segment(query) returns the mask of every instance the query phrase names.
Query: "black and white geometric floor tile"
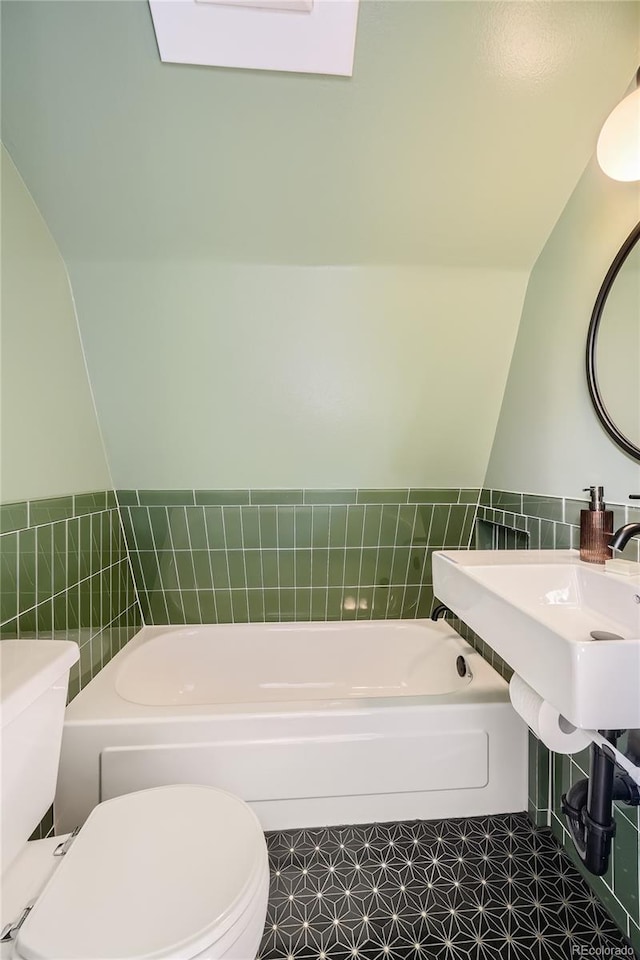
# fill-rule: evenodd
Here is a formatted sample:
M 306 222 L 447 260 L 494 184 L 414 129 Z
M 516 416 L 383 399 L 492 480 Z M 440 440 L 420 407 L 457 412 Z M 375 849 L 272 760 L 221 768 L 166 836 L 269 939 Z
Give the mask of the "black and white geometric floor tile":
M 269 908 L 258 960 L 573 960 L 580 956 L 633 956 L 617 928 L 550 833 L 536 829 L 524 813 L 470 819 L 418 821 L 267 833 L 271 870 Z

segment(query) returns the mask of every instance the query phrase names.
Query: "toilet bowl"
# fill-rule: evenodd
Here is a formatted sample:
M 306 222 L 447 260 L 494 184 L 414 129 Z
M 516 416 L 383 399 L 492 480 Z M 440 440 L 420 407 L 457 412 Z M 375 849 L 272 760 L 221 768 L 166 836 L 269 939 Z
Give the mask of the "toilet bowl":
M 3 828 L 2 845 L 13 853 L 10 864 L 3 864 L 1 897 L 3 934 L 0 957 L 18 960 L 255 960 L 266 918 L 269 880 L 268 857 L 264 835 L 257 817 L 245 802 L 221 789 L 198 785 L 170 785 L 128 794 L 97 804 L 77 835 L 19 843 L 27 825 L 16 802 L 22 787 L 21 778 L 36 779 L 43 798 L 51 802 L 56 779 L 44 789 L 42 773 L 30 769 L 28 751 L 38 742 L 35 759 L 42 759 L 42 748 L 29 715 L 32 696 L 6 698 L 6 666 L 1 659 L 3 700 L 2 799 L 9 815 Z M 60 696 L 48 697 L 52 689 L 61 690 L 59 673 L 53 688 L 49 678 L 36 698 L 40 702 L 35 727 L 51 732 L 50 724 L 41 725 Z M 63 655 L 65 690 L 69 664 Z M 14 763 L 14 747 L 21 750 L 19 765 Z M 55 649 L 62 642 L 46 641 Z M 5 782 L 12 789 L 5 797 Z

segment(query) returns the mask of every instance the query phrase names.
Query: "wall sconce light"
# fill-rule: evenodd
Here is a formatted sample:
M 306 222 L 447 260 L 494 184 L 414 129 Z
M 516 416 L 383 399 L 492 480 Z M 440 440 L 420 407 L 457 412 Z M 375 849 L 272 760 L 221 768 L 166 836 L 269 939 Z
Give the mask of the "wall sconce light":
M 602 171 L 613 179 L 626 182 L 640 180 L 640 69 L 635 80 L 638 85 L 636 90 L 626 96 L 613 110 L 603 125 L 597 144 L 597 158 Z

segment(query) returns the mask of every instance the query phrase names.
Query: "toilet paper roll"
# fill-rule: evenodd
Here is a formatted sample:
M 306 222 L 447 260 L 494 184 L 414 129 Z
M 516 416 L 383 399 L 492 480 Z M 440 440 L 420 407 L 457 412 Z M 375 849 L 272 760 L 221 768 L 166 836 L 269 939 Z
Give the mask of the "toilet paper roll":
M 578 752 L 588 746 L 592 740 L 592 732 L 574 726 L 568 721 L 550 704 L 538 695 L 519 675 L 514 674 L 509 685 L 510 700 L 514 708 L 535 734 L 552 752 L 563 754 L 570 754 Z

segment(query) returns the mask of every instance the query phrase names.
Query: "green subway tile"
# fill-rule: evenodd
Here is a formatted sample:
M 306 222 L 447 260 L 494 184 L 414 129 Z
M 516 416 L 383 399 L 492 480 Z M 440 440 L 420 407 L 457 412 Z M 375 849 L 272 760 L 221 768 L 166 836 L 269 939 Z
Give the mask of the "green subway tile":
M 186 505 L 194 505 L 194 492 L 191 490 L 138 490 L 138 497 L 140 505 L 152 507 Z
M 412 488 L 409 492 L 409 502 L 423 504 L 446 504 L 457 503 L 460 492 L 460 488 Z
M 260 550 L 245 550 L 244 555 L 245 562 L 247 587 L 250 589 L 262 589 L 263 584 L 262 573 L 262 558 Z
M 414 548 L 409 551 L 409 558 L 407 568 L 407 584 L 418 584 L 422 581 L 425 562 L 425 556 L 426 552 L 425 548 Z
M 493 490 L 491 493 L 491 500 L 489 505 L 497 509 L 504 510 L 515 513 L 522 513 L 522 494 L 516 492 L 500 490 Z
M 263 550 L 270 549 L 276 549 L 278 544 L 278 525 L 277 508 L 274 506 L 263 506 L 259 508 L 259 519 L 260 541 Z
M 382 518 L 382 505 L 367 505 L 365 511 L 362 538 L 362 546 L 369 547 L 377 547 L 381 541 L 380 533 Z
M 217 612 L 215 602 L 215 595 L 213 590 L 207 590 L 203 589 L 198 591 L 198 600 L 202 618 L 202 623 L 207 624 L 213 624 L 217 623 Z
M 8 533 L 14 531 L 25 528 L 29 525 L 28 516 L 28 506 L 27 502 L 18 502 L 0 505 L 0 534 Z
M 164 550 L 171 549 L 171 543 L 167 511 L 165 507 L 149 507 L 148 512 L 153 538 L 153 547 L 159 552 Z
M 295 546 L 298 548 L 307 548 L 311 546 L 312 542 L 312 507 L 308 506 L 303 506 L 295 508 Z
M 292 549 L 295 545 L 295 521 L 294 514 L 296 508 L 291 506 L 276 506 L 278 545 L 279 549 Z
M 188 590 L 195 590 L 197 586 L 192 558 L 192 554 L 188 552 L 175 553 L 175 562 L 179 589 L 183 591 Z
M 215 593 L 216 603 L 216 607 L 218 611 L 218 623 L 233 623 L 233 616 L 231 610 L 231 590 L 216 590 Z
M 614 840 L 614 868 L 613 879 L 615 895 L 621 902 L 628 913 L 634 916 L 639 916 L 639 898 L 638 869 L 640 861 L 638 839 L 638 829 L 623 815 L 619 814 L 616 818 L 616 834 Z
M 279 587 L 284 588 L 293 587 L 295 584 L 295 554 L 293 550 L 279 550 L 278 555 Z
M 134 570 L 139 570 L 143 579 L 145 590 L 149 592 L 161 589 L 160 569 L 158 556 L 155 552 L 147 551 L 145 552 L 132 555 L 132 561 L 134 566 Z
M 341 587 L 334 587 L 327 590 L 326 601 L 326 620 L 331 621 L 345 619 L 355 619 L 355 594 L 347 590 L 344 595 Z
M 37 608 L 34 607 L 30 610 L 21 612 L 17 619 L 18 625 L 18 636 L 22 638 L 32 638 L 36 636 L 37 632 Z
M 479 504 L 485 507 L 491 507 L 491 490 L 486 488 L 482 488 L 480 492 Z
M 370 620 L 372 616 L 374 589 L 373 587 L 360 587 L 357 592 L 356 620 Z
M 334 505 L 330 507 L 329 528 L 329 544 L 330 548 L 342 548 L 346 545 L 347 525 L 347 507 L 340 505 Z
M 413 534 L 413 544 L 427 543 L 429 537 L 433 519 L 434 510 L 434 506 L 428 505 L 418 506 L 415 524 Z
M 325 616 L 327 600 L 327 587 L 314 586 L 311 591 L 311 620 L 325 620 Z
M 133 532 L 133 539 L 129 543 L 130 549 L 147 550 L 154 549 L 153 535 L 149 517 L 149 511 L 144 507 L 131 507 L 122 510 L 124 523 L 128 537 Z M 86 521 L 82 518 L 81 525 Z
M 211 574 L 213 578 L 213 586 L 214 590 L 227 590 L 229 587 L 229 570 L 227 564 L 227 558 L 224 550 L 212 550 L 209 554 L 209 560 L 211 564 Z
M 73 499 L 73 512 L 76 517 L 90 513 L 104 511 L 107 505 L 107 495 L 106 491 L 75 495 Z
M 454 549 L 459 547 L 462 537 L 462 533 L 467 510 L 465 506 L 451 505 L 443 543 L 445 547 L 453 548 Z
M 391 504 L 408 503 L 408 498 L 409 490 L 405 488 L 399 489 L 358 489 L 357 494 L 357 502 L 364 504 Z
M 219 506 L 204 507 L 204 514 L 205 524 L 208 541 L 208 546 L 210 550 L 225 549 L 225 530 L 223 520 L 222 508 Z
M 195 504 L 204 506 L 213 505 L 223 506 L 232 505 L 248 505 L 250 502 L 249 490 L 195 490 Z
M 69 675 L 67 699 L 67 705 L 71 702 L 80 691 L 80 666 L 79 662 L 75 662 L 70 669 Z
M 539 519 L 533 518 L 527 516 L 526 522 L 527 532 L 529 533 L 530 541 L 530 549 L 540 549 L 540 534 L 541 528 Z
M 474 507 L 468 505 L 463 524 L 460 543 L 462 548 L 466 548 L 470 545 L 472 536 L 474 521 L 475 523 L 476 512 Z
M 192 508 L 186 508 L 186 517 L 191 549 L 196 550 L 205 550 L 209 548 L 204 512 L 203 508 L 197 507 Z
M 38 637 L 45 638 L 51 638 L 53 631 L 53 601 L 50 599 L 39 604 L 36 609 L 36 628 Z
M 275 588 L 270 588 L 263 591 L 263 596 L 265 616 L 265 622 L 278 622 L 280 614 L 280 604 L 279 591 Z
M 478 488 L 462 488 L 459 492 L 458 502 L 462 504 L 476 505 L 478 502 L 480 491 Z
M 181 598 L 184 615 L 184 622 L 187 624 L 198 624 L 202 623 L 201 611 L 200 607 L 198 591 L 192 589 L 181 591 Z
M 15 618 L 18 612 L 18 533 L 9 533 L 2 536 L 0 543 L 0 618 L 2 622 Z
M 373 508 L 362 505 L 350 505 L 347 509 L 346 544 L 349 547 L 355 547 L 360 548 L 363 542 L 364 530 L 365 512 Z
M 416 617 L 421 618 L 426 618 L 430 617 L 434 603 L 434 598 L 433 591 L 430 585 L 422 584 L 418 598 Z
M 262 562 L 263 582 L 265 588 L 277 588 L 279 584 L 278 573 L 278 555 L 276 550 L 262 550 Z
M 409 547 L 396 547 L 392 558 L 391 575 L 391 584 L 402 584 L 406 583 L 407 579 L 408 568 L 411 551 Z
M 540 741 L 536 741 L 537 786 L 536 805 L 539 810 L 547 809 L 549 805 L 549 749 Z
M 555 527 L 555 545 L 557 549 L 569 549 L 571 544 L 571 537 L 570 528 L 567 524 L 557 523 Z
M 53 591 L 52 550 L 53 534 L 51 525 L 43 525 L 36 530 L 36 566 L 37 588 L 37 601 L 44 601 L 52 595 Z
M 34 528 L 21 530 L 18 536 L 18 578 L 19 594 L 18 598 L 19 610 L 24 611 L 36 604 L 36 532 Z M 75 580 L 77 580 L 77 553 L 76 556 L 76 573 Z M 0 554 L 3 552 L 0 546 Z
M 539 496 L 524 494 L 522 511 L 525 515 L 542 519 L 554 521 L 563 521 L 562 515 L 563 511 L 562 500 L 558 498 Z
M 260 535 L 260 522 L 259 507 L 246 506 L 242 508 L 241 513 L 243 544 L 244 549 L 255 549 L 259 548 L 261 544 Z
M 241 508 L 237 506 L 226 506 L 222 508 L 222 515 L 226 549 L 231 550 L 242 549 L 242 535 Z
M 176 589 L 165 589 L 164 593 L 169 623 L 182 624 L 186 622 L 184 606 L 183 605 L 181 592 Z
M 329 539 L 329 528 L 330 512 L 329 507 L 320 505 L 312 507 L 312 547 L 328 547 Z
M 569 524 L 580 525 L 581 513 L 582 510 L 588 509 L 588 500 L 565 499 L 564 504 L 564 522 Z
M 435 505 L 433 509 L 433 516 L 429 533 L 429 545 L 435 547 L 440 547 L 444 545 L 449 519 L 450 512 L 453 508 L 446 505 Z
M 394 504 L 392 505 L 383 505 L 382 510 L 380 530 L 378 543 L 382 546 L 393 546 L 396 542 L 398 528 L 399 510 L 399 505 Z
M 229 574 L 230 586 L 231 590 L 240 588 L 243 589 L 246 587 L 246 580 L 243 553 L 240 549 L 227 552 L 227 559 Z
M 260 505 L 303 504 L 303 491 L 299 489 L 263 490 L 250 490 L 250 503 Z
M 311 587 L 297 587 L 295 594 L 295 619 L 298 621 L 309 621 L 311 618 Z
M 414 618 L 417 612 L 418 600 L 420 591 L 418 585 L 408 585 L 405 590 L 402 599 L 401 617 L 406 618 Z
M 357 492 L 355 489 L 315 490 L 303 490 L 304 500 L 304 504 L 355 504 L 357 501 Z
M 248 602 L 245 589 L 231 589 L 231 599 L 233 623 L 245 623 L 249 622 Z
M 348 548 L 344 553 L 344 583 L 351 586 L 356 586 L 360 583 L 367 585 L 373 585 L 374 581 L 377 558 L 377 550 L 364 550 L 353 548 Z
M 248 603 L 248 616 L 249 622 L 265 622 L 265 614 L 264 595 L 262 589 L 250 589 L 247 591 Z
M 412 543 L 415 529 L 417 524 L 418 512 L 418 507 L 414 504 L 409 505 L 400 505 L 397 518 L 396 546 L 408 546 Z
M 138 506 L 139 504 L 137 490 L 116 490 L 116 496 L 119 506 Z
M 106 490 L 106 508 L 110 510 L 115 510 L 118 506 L 116 495 L 114 490 Z
M 62 497 L 42 500 L 34 500 L 29 502 L 29 525 L 34 526 L 51 523 L 73 517 L 74 513 L 73 497 Z
M 165 590 L 178 590 L 178 579 L 175 554 L 169 550 L 165 550 L 157 553 L 161 587 Z
M 376 571 L 376 585 L 388 585 L 390 582 L 394 548 L 392 547 L 380 547 L 378 551 L 378 559 Z
M 328 586 L 333 587 L 342 586 L 343 582 L 350 582 L 345 576 L 345 549 L 330 549 L 328 559 Z
M 53 592 L 57 593 L 62 590 L 67 586 L 67 532 L 65 523 L 54 523 L 52 527 L 53 546 L 52 561 L 53 566 L 52 570 L 53 576 Z
M 191 550 L 191 545 L 185 510 L 183 507 L 171 507 L 167 509 L 167 518 L 170 536 L 170 543 L 173 549 L 177 551 L 182 550 Z
M 633 920 L 633 918 L 629 918 L 629 939 L 632 947 L 640 957 L 640 925 Z
M 283 622 L 291 622 L 295 620 L 295 590 L 289 587 L 280 589 L 279 603 L 280 601 L 280 620 Z
M 64 592 L 53 598 L 53 627 L 56 637 L 60 639 L 66 639 L 67 625 L 67 600 L 66 595 Z
M 540 549 L 554 549 L 555 537 L 554 526 L 553 522 L 545 520 L 540 520 Z
M 295 551 L 295 566 L 296 588 L 309 588 L 311 585 L 311 550 L 302 548 Z

